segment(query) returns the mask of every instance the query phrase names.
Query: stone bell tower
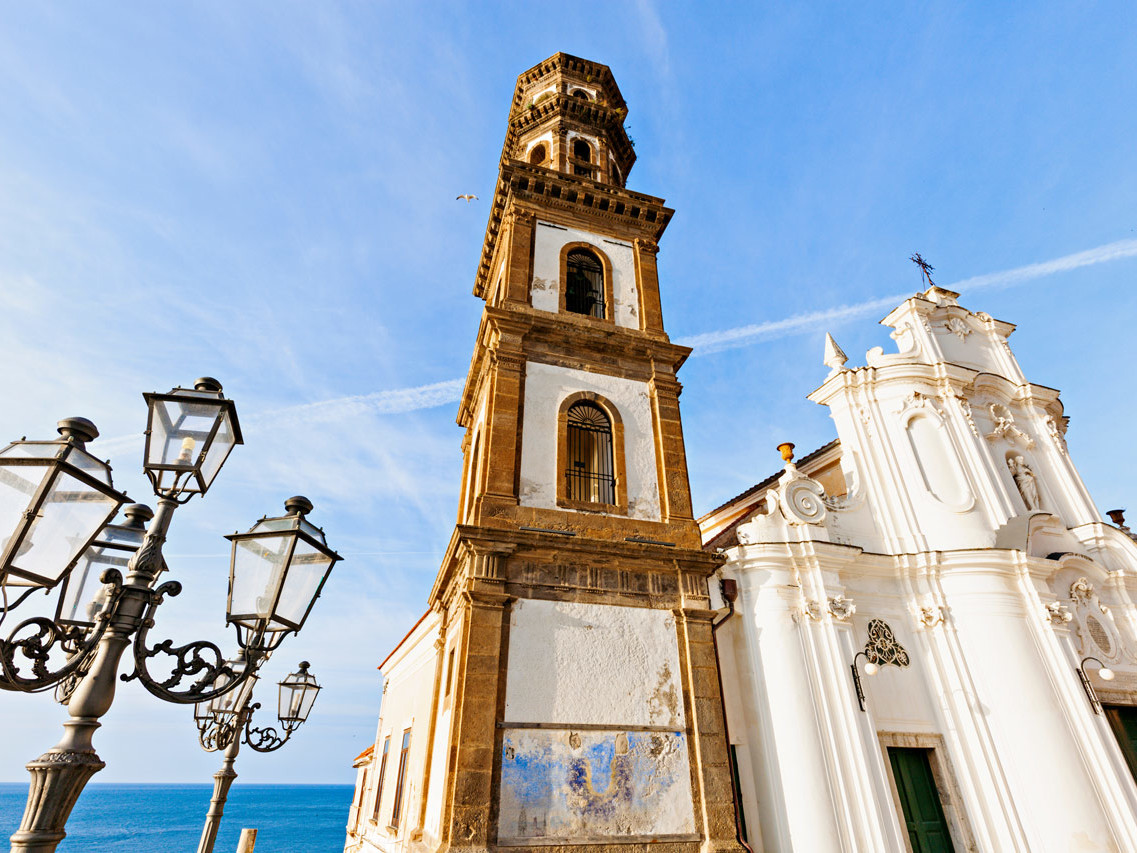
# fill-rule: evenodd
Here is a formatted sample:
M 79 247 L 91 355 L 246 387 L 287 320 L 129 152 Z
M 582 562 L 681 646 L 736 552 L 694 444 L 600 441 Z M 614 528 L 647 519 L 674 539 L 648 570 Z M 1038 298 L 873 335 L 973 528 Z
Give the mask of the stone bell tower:
M 486 303 L 459 412 L 465 462 L 457 525 L 429 600 L 441 623 L 438 726 L 449 747 L 434 752 L 444 767 L 437 835 L 443 849 L 483 850 L 522 846 L 632 851 L 637 843 L 672 852 L 736 848 L 728 759 L 712 636 L 707 580 L 721 560 L 702 551 L 691 505 L 675 375 L 690 350 L 670 342 L 663 326 L 656 262 L 659 240 L 673 213 L 661 200 L 623 188 L 636 155 L 623 126 L 627 107 L 607 66 L 559 53 L 522 74 L 517 80 L 474 294 Z

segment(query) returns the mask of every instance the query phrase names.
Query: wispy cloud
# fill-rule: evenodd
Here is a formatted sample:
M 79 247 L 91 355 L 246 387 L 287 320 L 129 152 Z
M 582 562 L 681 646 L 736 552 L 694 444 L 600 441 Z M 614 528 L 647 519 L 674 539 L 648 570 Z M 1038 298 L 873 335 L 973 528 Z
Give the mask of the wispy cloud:
M 361 395 L 343 397 L 252 414 L 243 420 L 252 427 L 269 420 L 276 425 L 283 423 L 326 423 L 364 414 L 402 414 L 455 403 L 459 400 L 464 381 L 458 378 L 419 386 L 387 390 Z M 680 338 L 677 342 L 695 348 L 695 355 L 703 355 L 746 346 L 761 340 L 770 340 L 829 327 L 872 312 L 892 308 L 909 297 L 911 293 L 902 293 L 774 320 Z M 1137 239 L 1127 239 L 1046 261 L 964 279 L 946 286 L 963 293 L 985 288 L 1012 286 L 1078 268 L 1137 256 Z M 99 451 L 104 453 L 124 450 L 141 442 L 141 436 L 125 436 L 100 442 Z
M 787 318 L 700 334 L 679 339 L 678 343 L 695 348 L 695 355 L 703 355 L 748 345 L 755 342 L 816 330 L 886 308 L 891 308 L 910 297 L 911 293 L 904 293 L 792 316 Z M 965 294 L 983 288 L 1014 285 L 1082 267 L 1137 256 L 1137 239 L 1126 239 L 1046 261 L 964 279 L 945 287 Z

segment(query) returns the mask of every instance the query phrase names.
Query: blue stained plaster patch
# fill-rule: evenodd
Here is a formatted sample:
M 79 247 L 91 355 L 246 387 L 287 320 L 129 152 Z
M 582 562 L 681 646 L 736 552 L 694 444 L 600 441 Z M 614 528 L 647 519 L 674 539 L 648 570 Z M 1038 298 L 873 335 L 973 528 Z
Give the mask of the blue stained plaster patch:
M 503 840 L 619 836 L 646 836 L 690 833 L 694 827 L 690 791 L 690 775 L 686 738 L 683 732 L 597 731 L 582 732 L 516 729 L 507 731 L 503 742 L 501 801 L 498 837 Z

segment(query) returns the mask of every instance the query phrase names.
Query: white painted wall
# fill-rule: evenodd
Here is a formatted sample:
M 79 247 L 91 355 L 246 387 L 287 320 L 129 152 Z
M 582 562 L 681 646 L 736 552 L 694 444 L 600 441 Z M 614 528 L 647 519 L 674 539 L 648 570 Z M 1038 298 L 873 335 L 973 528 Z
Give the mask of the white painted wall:
M 550 723 L 625 726 L 673 726 L 680 730 L 685 726 L 674 615 L 670 611 L 568 602 L 520 599 L 513 605 L 510 625 L 505 720 L 514 723 Z
M 557 479 L 562 474 L 557 469 L 557 417 L 561 403 L 568 395 L 581 391 L 590 391 L 603 396 L 617 408 L 623 422 L 627 481 L 628 515 L 633 518 L 657 520 L 661 517 L 654 434 L 648 385 L 643 382 L 530 361 L 526 363 L 521 464 L 521 505 L 556 509 Z
M 531 301 L 534 308 L 555 313 L 560 310 L 560 256 L 562 247 L 569 242 L 588 242 L 608 257 L 611 263 L 613 279 L 612 283 L 615 323 L 626 328 L 641 328 L 638 313 L 639 303 L 633 247 L 628 242 L 611 240 L 602 235 L 538 220 L 536 226 L 533 280 L 531 284 Z

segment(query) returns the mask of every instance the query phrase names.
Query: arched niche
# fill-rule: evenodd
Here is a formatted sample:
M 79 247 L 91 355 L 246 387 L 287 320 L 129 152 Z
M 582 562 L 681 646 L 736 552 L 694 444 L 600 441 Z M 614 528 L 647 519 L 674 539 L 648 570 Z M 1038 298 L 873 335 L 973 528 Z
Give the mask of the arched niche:
M 929 401 L 904 415 L 903 428 L 926 493 L 937 502 L 955 512 L 966 512 L 974 506 L 975 498 L 967 479 L 961 462 L 945 423 Z

